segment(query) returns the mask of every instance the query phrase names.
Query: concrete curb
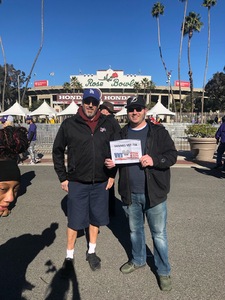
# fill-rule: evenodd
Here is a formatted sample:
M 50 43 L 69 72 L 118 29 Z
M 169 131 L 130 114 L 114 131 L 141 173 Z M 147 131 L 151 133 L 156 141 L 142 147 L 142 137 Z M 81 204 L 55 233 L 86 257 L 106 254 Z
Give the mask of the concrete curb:
M 216 165 L 216 160 L 214 159 L 209 160 L 211 161 L 198 161 L 191 158 L 189 153 L 189 155 L 182 156 L 178 156 L 178 158 L 176 164 L 171 167 L 174 168 L 187 168 L 196 167 L 207 168 L 211 169 L 212 168 Z M 41 160 L 41 161 L 37 163 L 34 167 L 39 166 L 52 166 L 53 164 L 52 158 L 51 154 L 45 154 Z M 29 163 L 29 159 L 25 160 L 22 166 L 31 166 Z

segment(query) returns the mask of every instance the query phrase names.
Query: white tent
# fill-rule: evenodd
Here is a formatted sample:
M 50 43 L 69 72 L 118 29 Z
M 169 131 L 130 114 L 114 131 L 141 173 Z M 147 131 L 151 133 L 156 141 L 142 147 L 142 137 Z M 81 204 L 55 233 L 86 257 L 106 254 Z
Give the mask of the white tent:
M 158 100 L 157 104 L 147 112 L 147 116 L 154 115 L 152 116 L 161 115 L 167 115 L 174 116 L 175 114 L 175 113 L 166 108 L 162 103 Z
M 28 115 L 29 115 L 30 112 L 28 108 L 23 108 L 27 116 Z
M 79 107 L 74 101 L 72 101 L 67 108 L 66 108 L 62 111 L 58 113 L 57 112 L 57 116 L 73 115 L 76 114 Z
M 13 116 L 21 116 L 25 117 L 25 116 L 30 113 L 29 112 L 26 108 L 24 108 L 17 102 L 15 102 L 10 108 L 5 111 L 0 113 L 0 116 L 12 115 Z
M 33 111 L 29 114 L 30 116 L 39 115 L 50 116 L 54 115 L 54 116 L 56 115 L 56 111 L 45 102 L 47 101 L 44 101 L 37 109 Z
M 127 115 L 127 110 L 124 106 L 120 111 L 115 114 L 115 116 L 123 116 Z

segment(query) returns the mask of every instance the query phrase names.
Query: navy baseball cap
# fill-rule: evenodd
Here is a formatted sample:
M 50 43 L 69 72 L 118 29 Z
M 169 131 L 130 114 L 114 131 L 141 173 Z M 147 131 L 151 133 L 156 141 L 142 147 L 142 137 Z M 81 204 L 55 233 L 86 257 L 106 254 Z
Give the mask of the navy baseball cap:
M 101 91 L 98 89 L 92 88 L 94 89 L 90 88 L 88 89 L 84 89 L 83 96 L 83 100 L 89 98 L 93 98 L 100 102 L 101 98 Z
M 1 123 L 5 123 L 7 120 L 7 116 L 3 116 L 0 120 Z
M 1 123 L 5 123 L 6 121 L 13 122 L 14 120 L 12 116 L 10 115 L 6 116 L 3 116 L 0 120 Z

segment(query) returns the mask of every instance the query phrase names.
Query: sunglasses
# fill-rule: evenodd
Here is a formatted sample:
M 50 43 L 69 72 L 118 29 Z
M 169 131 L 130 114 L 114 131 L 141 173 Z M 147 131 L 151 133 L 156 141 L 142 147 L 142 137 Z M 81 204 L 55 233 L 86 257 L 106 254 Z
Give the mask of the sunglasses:
M 143 107 L 139 106 L 137 107 L 133 107 L 127 108 L 127 111 L 130 112 L 134 112 L 135 109 L 136 111 L 137 112 L 141 112 L 143 109 Z
M 84 99 L 83 102 L 84 104 L 89 105 L 90 105 L 91 102 L 93 106 L 98 106 L 99 105 L 99 101 L 93 98 L 86 98 L 88 99 Z

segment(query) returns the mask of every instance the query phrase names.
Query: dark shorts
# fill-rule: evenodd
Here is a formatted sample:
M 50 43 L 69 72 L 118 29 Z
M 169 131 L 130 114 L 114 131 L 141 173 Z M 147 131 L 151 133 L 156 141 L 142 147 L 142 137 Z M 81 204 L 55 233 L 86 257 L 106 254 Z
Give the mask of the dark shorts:
M 106 188 L 107 182 L 90 184 L 77 182 L 69 182 L 68 200 L 67 205 L 68 227 L 75 230 L 84 229 L 90 226 L 88 225 L 101 226 L 109 224 L 108 207 L 108 191 Z

